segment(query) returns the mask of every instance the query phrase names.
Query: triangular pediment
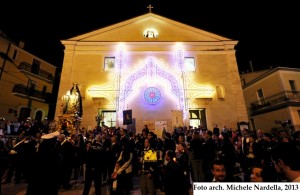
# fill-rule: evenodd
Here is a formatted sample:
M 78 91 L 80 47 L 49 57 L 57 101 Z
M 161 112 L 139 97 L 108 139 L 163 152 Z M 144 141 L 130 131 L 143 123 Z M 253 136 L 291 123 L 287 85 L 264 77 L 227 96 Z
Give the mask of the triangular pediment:
M 148 13 L 143 15 L 106 27 L 78 36 L 68 39 L 68 41 L 91 42 L 97 41 L 106 42 L 200 42 L 206 42 L 230 41 L 230 39 L 196 28 L 161 16 L 152 13 Z M 148 29 L 153 30 L 158 33 L 157 37 L 150 38 L 145 36 L 145 31 Z

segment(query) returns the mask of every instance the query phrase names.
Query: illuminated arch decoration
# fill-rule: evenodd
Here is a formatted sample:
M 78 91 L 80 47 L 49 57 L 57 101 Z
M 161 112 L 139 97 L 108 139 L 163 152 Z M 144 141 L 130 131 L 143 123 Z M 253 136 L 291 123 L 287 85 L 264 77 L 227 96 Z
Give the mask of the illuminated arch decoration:
M 183 70 L 184 66 L 183 67 L 184 63 L 184 51 L 183 47 L 181 43 L 179 43 L 176 45 L 176 49 L 175 53 L 177 65 L 180 70 Z
M 117 79 L 115 78 L 116 79 L 106 85 L 98 86 L 92 86 L 92 87 L 88 89 L 88 91 L 91 95 L 93 99 L 104 98 L 108 100 L 110 102 L 107 104 L 107 108 L 116 110 L 115 109 L 117 108 L 116 99 L 115 97 L 117 96 L 118 88 L 117 90 L 118 87 L 116 83 L 117 83 Z
M 171 87 L 171 91 L 178 99 L 179 108 L 177 109 L 184 110 L 185 110 L 185 104 L 184 99 L 183 86 L 181 86 L 179 81 L 178 81 L 174 75 L 160 67 L 159 61 L 157 61 L 154 57 L 150 56 L 146 61 L 146 65 L 142 67 L 143 68 L 130 75 L 124 83 L 120 88 L 119 103 L 119 109 L 118 116 L 121 120 L 122 117 L 123 119 L 122 110 L 125 110 L 125 101 L 128 96 L 132 93 L 133 89 L 133 84 L 138 80 L 146 77 L 150 79 L 154 79 L 158 77 L 160 77 L 169 81 Z
M 115 56 L 116 60 L 116 65 L 115 70 L 116 72 L 120 72 L 123 68 L 124 70 L 124 68 L 126 61 L 126 50 L 124 45 L 123 44 L 119 44 L 121 45 L 118 45 Z
M 213 96 L 215 92 L 214 88 L 210 86 L 201 86 L 195 83 L 190 80 L 192 77 L 191 75 L 187 74 L 186 81 L 186 89 L 187 93 L 185 94 L 188 101 L 188 107 L 191 108 L 197 108 L 199 100 L 211 101 Z M 196 101 L 197 103 L 194 102 Z
M 160 92 L 157 88 L 153 87 L 150 87 L 146 89 L 144 93 L 144 97 L 145 101 L 149 104 L 156 104 L 160 101 L 161 97 L 161 93 Z

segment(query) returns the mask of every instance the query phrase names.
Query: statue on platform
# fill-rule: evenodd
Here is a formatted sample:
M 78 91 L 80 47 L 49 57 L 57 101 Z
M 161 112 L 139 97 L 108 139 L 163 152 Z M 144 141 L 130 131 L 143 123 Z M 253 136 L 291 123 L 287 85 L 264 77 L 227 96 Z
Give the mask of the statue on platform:
M 63 114 L 76 114 L 80 117 L 81 117 L 83 112 L 82 111 L 82 100 L 78 86 L 78 83 L 73 83 L 73 86 L 70 91 L 70 94 L 65 96 L 64 97 Z

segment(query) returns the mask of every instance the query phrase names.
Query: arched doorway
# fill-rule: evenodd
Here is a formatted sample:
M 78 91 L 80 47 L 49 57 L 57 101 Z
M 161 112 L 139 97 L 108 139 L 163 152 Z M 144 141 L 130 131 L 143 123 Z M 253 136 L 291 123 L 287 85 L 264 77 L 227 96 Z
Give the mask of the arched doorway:
M 40 110 L 36 112 L 35 116 L 35 120 L 39 121 L 39 123 L 42 119 L 42 114 L 43 116 L 42 110 L 41 112 Z

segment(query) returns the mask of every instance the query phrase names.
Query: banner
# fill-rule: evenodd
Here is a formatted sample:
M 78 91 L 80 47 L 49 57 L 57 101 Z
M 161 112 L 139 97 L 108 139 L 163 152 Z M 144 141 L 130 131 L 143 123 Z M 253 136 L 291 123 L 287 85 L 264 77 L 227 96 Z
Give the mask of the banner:
M 127 110 L 123 111 L 123 125 L 127 125 L 132 124 L 132 110 Z
M 182 127 L 183 125 L 183 112 L 180 110 L 172 110 L 172 127 Z

